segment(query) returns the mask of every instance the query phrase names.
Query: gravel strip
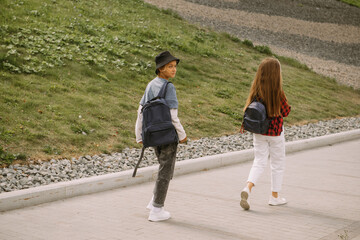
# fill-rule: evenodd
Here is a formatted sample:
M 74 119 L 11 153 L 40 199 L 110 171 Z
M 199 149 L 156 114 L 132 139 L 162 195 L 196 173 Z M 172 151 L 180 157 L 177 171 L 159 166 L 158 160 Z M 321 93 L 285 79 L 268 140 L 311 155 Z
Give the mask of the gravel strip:
M 93 176 L 100 175 L 128 170 L 134 168 L 139 158 L 141 151 L 140 149 L 131 149 L 127 148 L 122 153 L 105 154 L 90 156 L 88 155 L 77 158 L 46 161 L 47 162 L 30 162 L 29 165 L 12 165 L 8 168 L 4 168 L 0 169 L 0 192 L 7 192 L 60 182 Z M 252 148 L 252 134 L 247 133 L 226 136 L 215 138 L 204 138 L 192 141 L 190 139 L 186 145 L 179 145 L 177 157 L 177 161 L 236 151 Z M 356 129 L 360 129 L 360 117 L 337 119 L 312 123 L 306 125 L 286 127 L 285 132 L 286 141 L 292 141 L 311 138 Z M 144 167 L 158 164 L 153 149 L 147 148 L 144 157 L 140 167 Z
M 260 0 L 231 0 L 233 1 L 225 0 L 185 0 L 185 1 L 207 6 L 215 7 L 220 9 L 234 9 L 264 14 L 269 15 L 289 17 L 309 21 L 330 23 L 360 26 L 360 21 L 359 8 L 344 3 L 336 0 L 298 0 L 294 1 L 284 0 L 274 0 L 270 1 Z
M 356 43 L 340 43 L 333 40 L 329 41 L 324 41 L 317 38 L 304 35 L 294 34 L 289 31 L 283 31 L 267 30 L 263 28 L 256 28 L 256 29 L 238 24 L 237 21 L 229 22 L 229 19 L 222 21 L 213 16 L 210 23 L 210 17 L 205 18 L 196 16 L 192 16 L 187 18 L 192 20 L 190 22 L 196 22 L 205 26 L 210 24 L 213 29 L 224 32 L 224 31 L 229 32 L 240 38 L 246 35 L 246 39 L 256 39 L 257 45 L 265 45 L 270 46 L 271 50 L 273 50 L 279 47 L 301 53 L 310 57 L 316 57 L 322 59 L 332 60 L 336 62 L 346 64 L 351 66 L 360 67 L 360 27 L 354 31 L 354 36 L 358 35 L 359 39 L 353 38 Z M 346 39 L 347 41 L 351 39 Z
M 267 45 L 276 54 L 296 59 L 305 64 L 314 71 L 323 75 L 334 78 L 340 83 L 358 89 L 360 89 L 360 9 L 335 0 L 299 0 L 295 1 L 281 0 L 266 1 L 261 0 L 146 0 L 144 1 L 161 8 L 174 10 L 187 21 L 222 32 L 227 32 L 243 40 L 248 39 L 252 41 L 257 45 Z

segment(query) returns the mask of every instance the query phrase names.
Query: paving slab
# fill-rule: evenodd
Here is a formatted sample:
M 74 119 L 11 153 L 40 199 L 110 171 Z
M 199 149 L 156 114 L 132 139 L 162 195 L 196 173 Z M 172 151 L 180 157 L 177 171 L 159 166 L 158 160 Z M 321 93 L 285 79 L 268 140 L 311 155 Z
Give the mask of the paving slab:
M 251 161 L 229 166 L 178 176 L 171 182 L 165 207 L 173 216 L 169 221 L 155 223 L 147 221 L 148 212 L 145 208 L 152 195 L 153 182 L 125 187 L 98 193 L 90 194 L 25 208 L 0 213 L 0 239 L 8 240 L 23 239 L 29 240 L 68 239 L 74 240 L 83 239 L 154 239 L 158 240 L 165 239 L 299 239 L 342 239 L 339 237 L 347 235 L 348 239 L 360 239 L 360 139 L 289 154 L 288 153 L 282 195 L 289 200 L 288 205 L 273 207 L 267 204 L 270 193 L 270 170 L 265 171 L 250 197 L 251 210 L 245 211 L 239 206 L 240 192 L 244 186 L 251 166 Z

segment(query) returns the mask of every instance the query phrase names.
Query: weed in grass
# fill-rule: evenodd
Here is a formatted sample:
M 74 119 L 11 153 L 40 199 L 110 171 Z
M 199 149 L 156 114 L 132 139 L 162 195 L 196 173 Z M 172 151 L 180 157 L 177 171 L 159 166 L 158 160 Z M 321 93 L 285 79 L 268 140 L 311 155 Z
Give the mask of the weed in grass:
M 0 147 L 0 166 L 7 166 L 11 164 L 12 164 L 12 162 L 16 159 L 14 155 L 5 151 L 1 145 Z
M 14 155 L 17 161 L 18 160 L 25 161 L 27 158 L 26 154 L 20 153 L 18 154 L 16 154 Z
M 348 230 L 344 230 L 344 234 L 338 234 L 339 239 L 344 240 L 348 240 L 349 239 Z
M 224 36 L 232 41 L 236 43 L 241 43 L 242 42 L 239 38 L 227 33 L 223 33 Z
M 228 89 L 220 89 L 222 90 L 217 90 L 219 91 L 215 92 L 215 96 L 220 97 L 218 98 L 228 99 L 232 97 L 233 93 L 233 92 Z
M 261 55 L 254 55 L 252 56 L 253 60 L 260 62 L 262 57 Z
M 249 81 L 242 81 L 241 80 L 240 85 L 246 88 L 250 88 L 251 84 L 251 82 Z
M 77 134 L 80 134 L 87 135 L 91 132 L 90 131 L 84 124 L 80 123 L 81 124 L 73 125 L 70 127 L 73 132 Z
M 98 73 L 97 76 L 101 77 L 99 78 L 105 81 L 106 82 L 110 82 L 110 81 L 106 75 L 104 74 L 102 74 Z
M 216 106 L 215 111 L 217 111 L 221 113 L 225 114 L 236 120 L 241 121 L 242 121 L 243 117 L 243 114 L 241 112 L 237 112 L 233 111 L 230 107 L 226 106 L 219 106 L 221 107 L 217 107 Z
M 162 9 L 161 11 L 164 13 L 169 15 L 177 19 L 182 20 L 183 18 L 176 12 L 170 9 Z
M 15 154 L 10 153 L 7 151 L 0 145 L 0 167 L 6 167 L 10 165 L 16 160 L 25 161 L 27 158 L 28 157 L 24 154 L 23 153 Z
M 140 60 L 141 61 L 131 64 L 130 70 L 135 71 L 141 74 L 146 74 L 146 70 L 147 70 L 152 67 L 152 64 L 149 62 L 147 62 Z
M 272 55 L 272 52 L 268 46 L 263 46 L 261 45 L 253 47 L 261 53 L 269 55 Z
M 251 40 L 245 39 L 242 43 L 247 46 L 250 47 L 252 47 L 253 49 L 254 45 L 253 42 Z
M 48 137 L 45 134 L 41 133 L 31 133 L 30 131 L 26 130 L 23 135 L 25 135 L 26 140 L 33 143 L 37 143 L 42 141 L 46 139 Z
M 110 154 L 112 153 L 108 151 L 110 150 L 105 149 L 102 149 L 101 152 L 104 154 Z M 121 149 L 120 147 L 119 149 Z
M 62 151 L 59 149 L 58 148 L 47 145 L 47 147 L 46 145 L 43 149 L 43 152 L 49 155 L 60 155 Z
M 0 130 L 0 140 L 6 143 L 11 142 L 11 141 L 15 136 L 15 131 L 11 130 L 7 130 L 3 127 L 1 127 Z

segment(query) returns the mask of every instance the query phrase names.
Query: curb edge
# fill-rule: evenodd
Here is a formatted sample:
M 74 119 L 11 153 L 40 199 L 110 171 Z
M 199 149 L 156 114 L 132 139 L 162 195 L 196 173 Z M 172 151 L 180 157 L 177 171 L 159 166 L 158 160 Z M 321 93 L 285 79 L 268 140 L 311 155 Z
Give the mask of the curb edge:
M 58 183 L 4 193 L 0 193 L 0 212 L 12 210 L 73 197 L 100 192 L 152 181 L 156 179 L 158 165 L 154 165 L 138 169 L 137 177 L 132 178 L 133 169 L 119 172 Z M 181 161 L 176 162 L 174 175 L 177 176 L 217 168 L 249 161 L 253 159 L 253 149 L 232 152 Z M 307 139 L 289 142 L 285 142 L 286 152 L 287 154 L 296 152 L 325 146 L 347 141 L 354 140 L 360 138 L 360 129 L 354 130 Z

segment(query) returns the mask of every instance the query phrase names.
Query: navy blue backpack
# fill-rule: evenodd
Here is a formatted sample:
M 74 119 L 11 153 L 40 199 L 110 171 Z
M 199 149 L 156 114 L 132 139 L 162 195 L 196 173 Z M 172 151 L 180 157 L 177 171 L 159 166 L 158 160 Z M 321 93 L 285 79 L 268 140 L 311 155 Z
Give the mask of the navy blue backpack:
M 133 177 L 135 177 L 137 169 L 143 157 L 144 152 L 146 147 L 153 147 L 170 144 L 174 143 L 179 141 L 176 129 L 172 123 L 170 108 L 165 100 L 166 92 L 167 85 L 172 82 L 168 82 L 164 83 L 157 97 L 154 98 L 145 103 L 142 108 L 143 119 L 142 126 L 142 138 L 143 146 L 141 155 L 139 160 L 134 170 Z
M 253 133 L 259 134 L 263 134 L 267 133 L 271 119 L 267 119 L 267 113 L 265 105 L 260 101 L 254 99 L 252 103 L 247 107 L 244 114 L 243 125 L 242 125 L 245 131 L 246 130 Z

